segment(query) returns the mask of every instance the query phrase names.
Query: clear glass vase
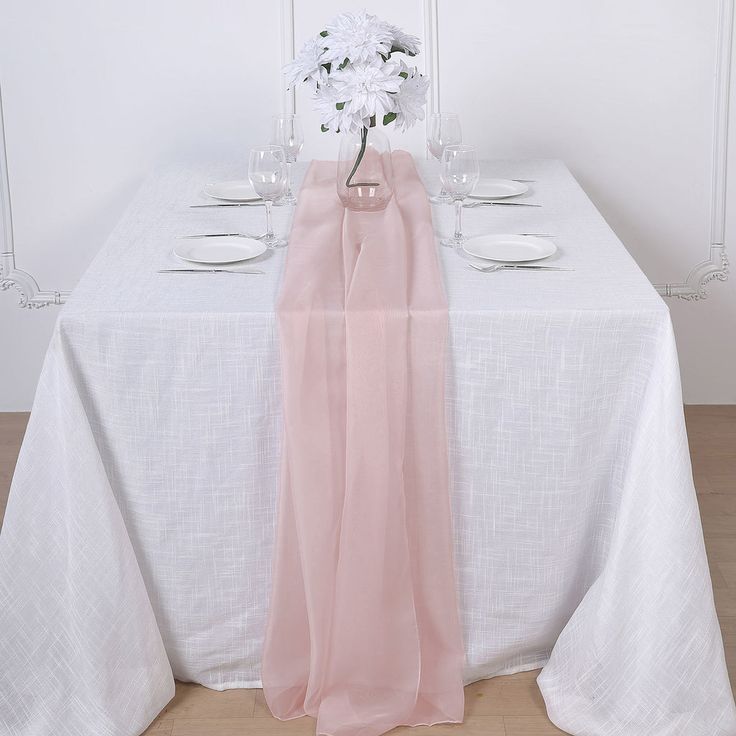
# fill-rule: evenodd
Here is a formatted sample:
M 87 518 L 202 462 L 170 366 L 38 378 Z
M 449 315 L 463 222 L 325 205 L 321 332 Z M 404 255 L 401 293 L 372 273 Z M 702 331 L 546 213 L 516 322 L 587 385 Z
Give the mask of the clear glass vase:
M 353 211 L 379 211 L 385 209 L 393 195 L 393 171 L 390 144 L 386 135 L 376 128 L 365 128 L 358 134 L 344 134 L 340 144 L 337 175 L 337 193 L 344 206 Z

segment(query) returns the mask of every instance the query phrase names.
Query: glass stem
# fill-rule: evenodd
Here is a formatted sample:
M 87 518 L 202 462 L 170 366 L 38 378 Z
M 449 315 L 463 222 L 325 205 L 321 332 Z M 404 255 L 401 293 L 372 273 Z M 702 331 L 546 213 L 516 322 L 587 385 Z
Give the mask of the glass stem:
M 462 232 L 462 199 L 455 199 L 455 227 L 454 240 L 458 242 L 462 241 L 463 237 Z
M 290 197 L 292 193 L 291 190 L 291 172 L 292 162 L 287 161 L 286 166 L 286 197 Z
M 265 200 L 266 220 L 266 240 L 270 241 L 274 239 L 274 235 L 272 223 L 272 200 Z

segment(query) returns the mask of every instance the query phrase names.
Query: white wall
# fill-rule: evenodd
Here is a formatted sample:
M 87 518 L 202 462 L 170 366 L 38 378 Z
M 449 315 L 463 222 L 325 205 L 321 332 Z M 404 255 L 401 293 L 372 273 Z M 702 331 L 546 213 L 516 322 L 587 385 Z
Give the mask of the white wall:
M 734 0 L 526 0 L 521 4 L 500 0 L 463 2 L 439 0 L 440 97 L 442 109 L 460 112 L 467 137 L 488 157 L 562 157 L 653 283 L 681 283 L 692 268 L 710 254 L 714 117 L 717 113 L 714 78 L 719 47 L 719 13 L 731 11 Z M 685 397 L 688 403 L 736 403 L 736 282 L 710 284 L 708 299 L 699 303 L 668 299 L 677 335 Z M 736 198 L 728 198 L 726 246 L 736 227 Z M 736 110 L 735 103 L 730 126 L 732 143 Z
M 119 216 L 146 171 L 161 160 L 179 157 L 237 155 L 267 135 L 268 118 L 280 105 L 280 3 L 233 0 L 203 3 L 192 0 L 35 2 L 31 4 L 0 0 L 0 81 L 3 91 L 18 265 L 34 274 L 43 288 L 70 289 Z M 468 139 L 487 156 L 548 156 L 564 159 L 654 283 L 681 282 L 694 265 L 708 257 L 718 12 L 734 0 L 525 0 L 438 0 L 441 109 L 460 112 Z M 709 284 L 709 299 L 698 303 L 669 300 L 678 337 L 686 400 L 690 403 L 735 403 L 736 391 L 736 285 L 732 282 Z M 28 409 L 57 308 L 18 310 L 11 291 L 0 296 L 0 410 Z M 352 7 L 343 0 L 295 0 L 294 33 L 297 45 L 338 11 Z M 368 9 L 422 36 L 425 0 L 373 0 Z M 333 156 L 337 145 L 333 136 L 320 133 L 307 96 L 300 92 L 296 103 L 307 130 L 306 156 Z M 420 154 L 423 146 L 422 129 L 394 142 Z M 729 199 L 727 243 L 736 226 L 736 205 Z
M 118 219 L 148 171 L 161 162 L 182 157 L 201 158 L 243 155 L 251 145 L 267 140 L 270 116 L 281 108 L 279 3 L 256 0 L 75 0 L 0 1 L 0 71 L 18 267 L 31 273 L 43 289 L 71 289 Z M 18 310 L 15 290 L 0 293 L 0 410 L 28 410 L 58 307 Z

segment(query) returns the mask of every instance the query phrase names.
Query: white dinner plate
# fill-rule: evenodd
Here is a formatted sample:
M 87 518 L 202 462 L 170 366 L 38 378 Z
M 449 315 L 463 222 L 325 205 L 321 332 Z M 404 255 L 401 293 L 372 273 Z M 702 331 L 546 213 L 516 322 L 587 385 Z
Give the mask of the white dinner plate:
M 506 179 L 486 178 L 481 178 L 475 187 L 470 197 L 478 199 L 493 199 L 517 196 L 528 191 L 529 187 L 527 184 Z
M 205 185 L 204 190 L 205 194 L 216 199 L 231 201 L 252 201 L 260 199 L 253 188 L 250 182 L 246 180 L 235 180 L 212 183 Z
M 524 236 L 504 234 L 488 235 L 470 238 L 464 245 L 464 250 L 471 255 L 485 259 L 507 262 L 523 262 L 537 260 L 548 257 L 557 251 L 555 244 L 549 240 L 530 236 Z
M 261 241 L 249 238 L 233 237 L 212 238 L 205 241 L 187 241 L 177 244 L 174 250 L 174 254 L 181 259 L 188 262 L 210 265 L 228 264 L 255 258 L 266 251 L 266 245 Z

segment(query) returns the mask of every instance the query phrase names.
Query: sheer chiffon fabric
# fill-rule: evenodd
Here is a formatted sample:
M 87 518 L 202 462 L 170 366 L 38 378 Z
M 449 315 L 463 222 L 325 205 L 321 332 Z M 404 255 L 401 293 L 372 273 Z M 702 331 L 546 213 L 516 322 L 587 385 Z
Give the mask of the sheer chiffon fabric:
M 426 194 L 408 153 L 394 153 L 395 197 L 384 212 L 360 214 L 344 210 L 335 193 L 336 164 L 314 161 L 306 175 L 293 227 L 278 312 L 283 368 L 284 422 L 283 464 L 271 606 L 263 657 L 263 691 L 273 715 L 284 720 L 309 715 L 317 719 L 317 733 L 333 736 L 376 736 L 396 726 L 462 721 L 463 709 L 463 644 L 458 619 L 453 563 L 444 408 L 444 375 L 448 317 Z

